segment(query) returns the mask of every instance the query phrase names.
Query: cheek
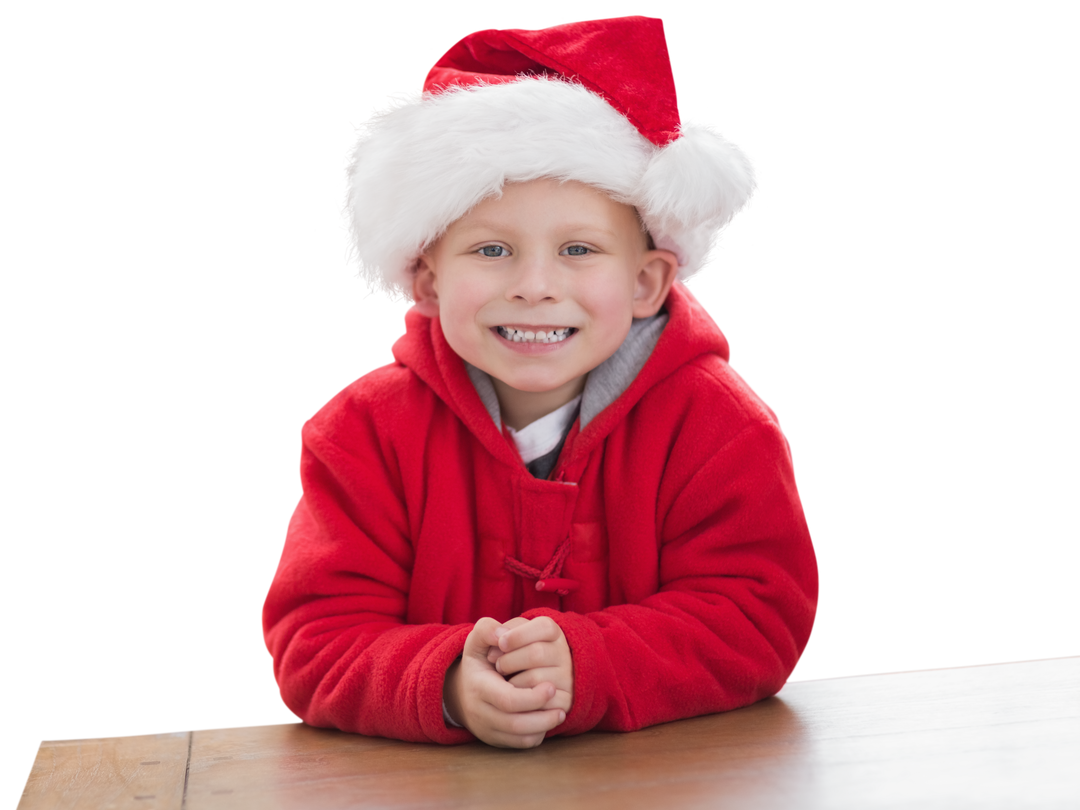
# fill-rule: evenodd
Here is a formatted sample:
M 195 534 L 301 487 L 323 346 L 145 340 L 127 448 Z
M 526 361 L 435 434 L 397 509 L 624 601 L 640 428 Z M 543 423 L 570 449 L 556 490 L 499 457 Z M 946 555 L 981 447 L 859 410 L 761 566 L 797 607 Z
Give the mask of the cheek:
M 453 283 L 444 283 L 439 291 L 439 304 L 440 320 L 444 334 L 452 347 L 461 354 L 478 341 L 478 316 L 490 297 L 482 285 L 466 279 L 454 279 Z
M 583 291 L 578 299 L 589 314 L 593 323 L 606 330 L 616 330 L 628 328 L 632 320 L 633 300 L 633 292 L 621 277 L 617 283 L 598 285 Z
M 492 291 L 488 289 L 482 278 L 476 278 L 466 273 L 445 276 L 437 288 L 438 296 L 441 303 L 458 320 L 470 319 L 491 299 Z

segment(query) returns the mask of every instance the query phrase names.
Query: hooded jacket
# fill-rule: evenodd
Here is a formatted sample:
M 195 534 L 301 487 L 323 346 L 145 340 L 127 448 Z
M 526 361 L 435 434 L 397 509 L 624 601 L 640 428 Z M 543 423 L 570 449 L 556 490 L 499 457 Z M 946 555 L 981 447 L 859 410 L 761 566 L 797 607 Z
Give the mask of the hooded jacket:
M 454 743 L 474 739 L 467 730 L 447 727 L 442 712 L 443 680 L 477 618 L 549 615 L 560 625 L 572 651 L 575 678 L 573 707 L 552 736 L 596 729 L 619 731 L 745 706 L 779 691 L 808 641 L 817 599 L 817 567 L 794 480 L 788 447 L 774 416 L 728 365 L 728 343 L 705 311 L 678 282 L 664 304 L 669 319 L 647 360 L 622 394 L 596 414 L 584 413 L 571 430 L 549 480 L 534 479 L 496 424 L 465 364 L 446 343 L 438 320 L 409 312 L 406 335 L 394 345 L 395 361 L 348 386 L 303 427 L 302 497 L 290 524 L 285 549 L 264 608 L 264 631 L 284 701 L 308 724 L 406 740 Z M 547 579 L 550 590 L 538 591 L 536 579 Z

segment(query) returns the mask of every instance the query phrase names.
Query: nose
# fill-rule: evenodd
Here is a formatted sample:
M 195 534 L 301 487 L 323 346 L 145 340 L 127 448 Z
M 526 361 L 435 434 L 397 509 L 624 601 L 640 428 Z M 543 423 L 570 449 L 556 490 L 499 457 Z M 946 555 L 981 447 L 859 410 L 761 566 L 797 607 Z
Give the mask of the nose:
M 541 301 L 547 298 L 558 298 L 561 293 L 564 282 L 562 278 L 563 268 L 559 267 L 556 262 L 544 256 L 523 259 L 510 273 L 507 288 L 507 298 L 523 298 L 528 301 Z

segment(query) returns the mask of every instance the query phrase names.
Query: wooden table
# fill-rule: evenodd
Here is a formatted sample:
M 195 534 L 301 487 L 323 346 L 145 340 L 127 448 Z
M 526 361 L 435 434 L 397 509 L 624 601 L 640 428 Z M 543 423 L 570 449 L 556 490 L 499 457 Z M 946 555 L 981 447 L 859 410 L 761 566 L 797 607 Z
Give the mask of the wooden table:
M 630 734 L 591 734 L 549 741 L 530 751 L 497 750 L 480 744 L 457 747 L 412 744 L 316 729 L 298 724 L 89 740 L 42 743 L 19 808 L 117 808 L 199 810 L 214 808 L 298 809 L 432 807 L 491 808 L 756 808 L 998 808 L 1080 808 L 1080 657 L 1076 658 L 792 683 L 776 697 L 745 709 L 658 726 Z

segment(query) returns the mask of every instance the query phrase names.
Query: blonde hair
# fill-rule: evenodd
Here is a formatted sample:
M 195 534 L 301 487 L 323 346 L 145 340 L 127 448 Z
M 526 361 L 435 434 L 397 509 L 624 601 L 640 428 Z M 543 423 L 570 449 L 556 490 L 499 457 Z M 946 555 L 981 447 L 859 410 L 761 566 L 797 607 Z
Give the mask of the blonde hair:
M 634 216 L 637 217 L 637 225 L 645 235 L 645 243 L 647 251 L 653 251 L 658 248 L 656 242 L 652 242 L 652 235 L 646 225 L 641 213 L 637 210 L 636 204 L 634 207 Z

